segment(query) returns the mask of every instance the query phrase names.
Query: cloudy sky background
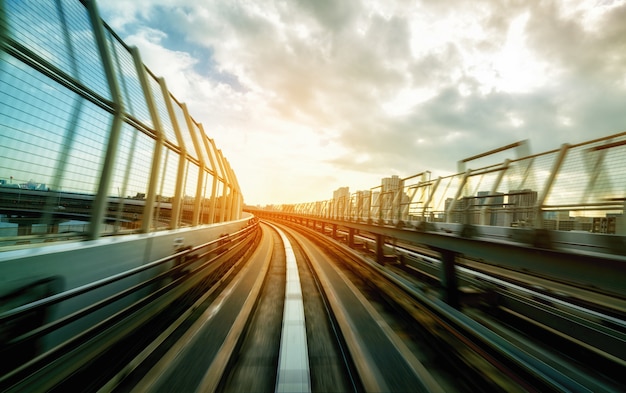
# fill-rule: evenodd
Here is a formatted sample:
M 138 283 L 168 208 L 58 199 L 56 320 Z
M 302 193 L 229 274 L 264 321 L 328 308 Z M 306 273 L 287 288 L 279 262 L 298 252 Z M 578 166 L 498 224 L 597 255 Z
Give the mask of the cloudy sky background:
M 626 131 L 626 1 L 603 0 L 527 1 L 455 0 L 431 1 L 355 0 L 275 1 L 109 0 L 98 2 L 102 17 L 127 43 L 138 47 L 146 64 L 156 74 L 165 78 L 172 94 L 189 106 L 191 113 L 220 148 L 235 170 L 247 204 L 294 203 L 330 199 L 334 189 L 349 185 L 351 192 L 379 185 L 381 178 L 396 174 L 403 178 L 429 169 L 435 176 L 455 173 L 458 160 L 520 140 L 529 139 L 531 152 L 537 153 L 557 148 L 563 143 L 575 143 Z

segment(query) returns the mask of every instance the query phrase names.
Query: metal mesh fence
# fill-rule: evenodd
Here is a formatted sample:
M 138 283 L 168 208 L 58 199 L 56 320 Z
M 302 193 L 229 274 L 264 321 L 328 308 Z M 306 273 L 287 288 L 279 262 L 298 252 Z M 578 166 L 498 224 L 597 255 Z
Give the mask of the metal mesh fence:
M 1 0 L 0 5 L 0 246 L 12 243 L 17 236 L 37 243 L 32 234 L 44 234 L 50 241 L 78 231 L 94 238 L 110 232 L 143 231 L 215 222 L 220 219 L 239 218 L 241 211 L 222 212 L 217 209 L 228 207 L 240 209 L 241 197 L 234 178 L 225 176 L 222 169 L 226 164 L 197 124 L 169 92 L 162 89 L 159 79 L 141 64 L 138 51 L 129 47 L 99 19 L 95 3 L 75 0 L 40 1 L 36 0 Z M 177 188 L 177 180 L 181 172 L 183 183 Z M 166 100 L 172 103 L 172 114 L 168 109 Z M 177 121 L 179 132 L 175 130 L 172 121 Z M 194 213 L 199 209 L 206 210 L 206 214 Z M 192 131 L 189 124 L 196 124 Z
M 368 219 L 385 224 L 399 224 L 418 225 L 423 221 L 511 227 L 531 227 L 558 230 L 626 234 L 624 210 L 626 198 L 626 132 L 575 145 L 564 145 L 558 149 L 539 154 L 507 159 L 500 162 L 448 176 L 432 178 L 428 172 L 402 179 L 397 189 L 380 192 L 381 186 L 374 187 L 369 191 L 359 191 L 352 194 L 351 203 L 361 205 L 350 208 L 348 218 L 341 209 L 311 209 L 315 204 L 297 204 L 294 210 L 291 206 L 279 206 L 275 209 L 285 211 L 290 209 L 305 214 L 330 218 L 363 221 Z M 340 200 L 324 201 L 330 206 L 342 205 Z M 484 163 L 490 153 L 478 155 Z M 364 205 L 365 196 L 371 195 L 371 201 Z

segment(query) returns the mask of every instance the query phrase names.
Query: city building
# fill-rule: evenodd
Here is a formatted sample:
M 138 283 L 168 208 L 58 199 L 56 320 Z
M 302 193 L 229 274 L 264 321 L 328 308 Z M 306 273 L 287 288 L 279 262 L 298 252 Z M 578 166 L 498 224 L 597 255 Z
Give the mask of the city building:
M 538 199 L 537 192 L 530 189 L 523 189 L 521 190 L 509 190 L 507 197 L 507 202 L 506 207 L 509 212 L 511 226 L 528 226 L 532 223 L 534 215 L 534 209 Z
M 349 187 L 341 187 L 334 191 L 333 192 L 333 200 L 331 213 L 333 218 L 341 218 L 345 217 L 349 214 L 350 198 L 350 194 Z
M 477 217 L 474 223 L 482 225 L 501 226 L 507 226 L 511 223 L 506 219 L 506 215 L 503 210 L 504 206 L 504 194 L 499 192 L 492 194 L 488 191 L 478 191 L 476 199 L 474 203 L 476 208 L 478 208 Z
M 614 234 L 618 233 L 618 225 L 619 219 L 623 215 L 619 214 L 607 214 L 607 217 L 594 217 L 592 225 L 592 232 L 597 233 Z
M 397 175 L 393 175 L 393 176 L 386 178 L 381 179 L 382 192 L 389 192 L 396 191 L 402 188 L 402 180 Z
M 409 217 L 409 208 L 410 198 L 404 191 L 404 182 L 398 175 L 393 175 L 390 177 L 381 179 L 381 188 L 379 200 L 380 212 L 380 218 L 387 221 L 407 221 Z
M 354 196 L 353 207 L 355 210 L 355 214 L 352 215 L 362 220 L 366 220 L 369 218 L 368 215 L 371 206 L 373 202 L 371 198 L 372 192 L 369 190 L 361 190 L 356 192 Z

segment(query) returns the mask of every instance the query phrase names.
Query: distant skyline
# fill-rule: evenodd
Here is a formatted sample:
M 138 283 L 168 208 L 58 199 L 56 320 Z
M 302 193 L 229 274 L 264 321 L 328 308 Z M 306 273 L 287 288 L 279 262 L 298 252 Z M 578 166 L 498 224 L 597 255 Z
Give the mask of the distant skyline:
M 457 160 L 528 138 L 532 154 L 558 148 L 561 143 L 575 143 L 626 131 L 626 1 L 437 1 L 349 0 L 283 1 L 108 0 L 98 2 L 102 18 L 130 45 L 137 46 L 146 65 L 157 75 L 165 77 L 169 90 L 189 107 L 191 113 L 220 148 L 236 173 L 247 205 L 307 202 L 331 198 L 334 190 L 346 186 L 353 192 L 380 184 L 381 178 L 397 175 L 404 177 L 429 169 L 435 176 L 455 173 Z

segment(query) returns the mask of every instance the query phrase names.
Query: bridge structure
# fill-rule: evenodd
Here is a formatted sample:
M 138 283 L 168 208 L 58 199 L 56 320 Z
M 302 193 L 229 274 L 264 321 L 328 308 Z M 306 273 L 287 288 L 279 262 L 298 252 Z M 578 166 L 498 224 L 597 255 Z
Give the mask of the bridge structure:
M 162 274 L 172 267 L 177 275 L 190 254 L 242 256 L 249 245 L 224 252 L 231 240 L 251 235 L 260 218 L 299 224 L 356 247 L 357 237 L 365 234 L 373 240 L 375 260 L 381 265 L 405 257 L 395 246 L 397 242 L 424 247 L 439 254 L 442 262 L 439 272 L 447 304 L 458 307 L 458 284 L 454 267 L 461 256 L 518 271 L 531 272 L 546 279 L 586 288 L 600 288 L 604 294 L 625 299 L 626 227 L 626 132 L 532 155 L 523 141 L 458 161 L 458 173 L 439 176 L 427 170 L 405 178 L 393 178 L 367 190 L 338 193 L 329 200 L 246 208 L 236 174 L 205 128 L 193 118 L 186 105 L 173 97 L 165 82 L 146 67 L 137 48 L 130 47 L 100 18 L 95 1 L 30 1 L 0 0 L 0 322 L 0 343 L 9 355 L 46 353 L 101 322 L 115 317 L 120 308 L 133 304 L 134 296 L 111 305 L 127 290 L 145 297 L 159 291 L 165 281 L 176 279 Z M 24 347 L 10 341 L 25 334 L 19 324 L 33 326 L 36 345 Z

